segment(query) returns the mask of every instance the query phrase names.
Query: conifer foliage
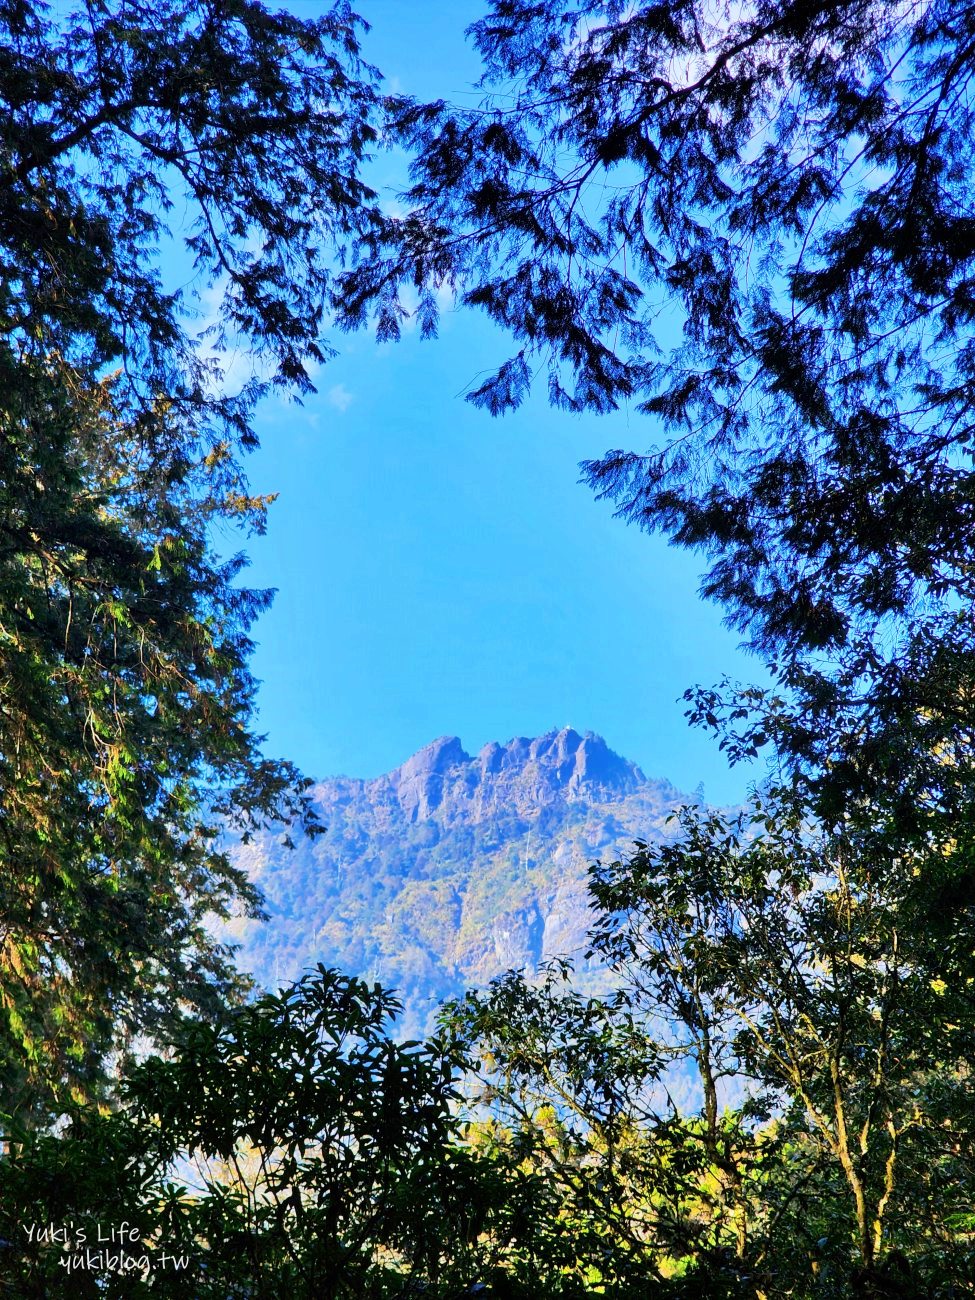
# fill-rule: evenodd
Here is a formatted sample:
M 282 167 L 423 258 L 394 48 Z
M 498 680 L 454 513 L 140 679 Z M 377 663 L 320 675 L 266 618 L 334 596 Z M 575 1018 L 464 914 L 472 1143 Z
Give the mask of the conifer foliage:
M 0 639 L 0 1109 L 21 1115 L 98 1091 L 106 1050 L 165 1021 L 179 1000 L 205 1009 L 235 977 L 202 923 L 237 897 L 253 910 L 257 896 L 218 848 L 219 822 L 246 827 L 303 814 L 302 783 L 292 766 L 263 759 L 253 727 L 248 628 L 270 595 L 237 585 L 243 560 L 224 553 L 234 525 L 260 530 L 269 499 L 249 492 L 239 454 L 256 443 L 250 417 L 256 400 L 271 387 L 307 391 L 311 367 L 326 357 L 322 316 L 335 249 L 369 219 L 371 196 L 357 174 L 373 134 L 373 74 L 359 62 L 357 19 L 343 2 L 306 22 L 245 0 L 53 6 L 6 0 L 0 6 Z M 254 358 L 252 374 L 236 381 L 223 359 L 236 343 Z M 163 249 L 175 283 L 163 281 Z
M 349 276 L 343 307 L 350 325 L 374 313 L 380 335 L 395 334 L 404 286 L 419 285 L 421 326 L 436 329 L 436 286 L 449 285 L 511 335 L 516 349 L 468 398 L 496 413 L 516 407 L 535 383 L 546 384 L 551 402 L 569 411 L 605 411 L 625 405 L 648 415 L 644 451 L 611 451 L 584 467 L 591 484 L 617 502 L 624 517 L 711 555 L 704 591 L 724 601 L 731 619 L 767 652 L 841 645 L 854 630 L 950 589 L 970 595 L 972 347 L 975 306 L 972 85 L 975 68 L 975 13 L 970 6 L 929 0 L 898 5 L 869 0 L 619 4 L 614 0 L 498 0 L 469 31 L 484 64 L 484 100 L 473 109 L 403 101 L 397 118 L 401 138 L 417 152 L 406 215 L 389 219 L 373 256 Z

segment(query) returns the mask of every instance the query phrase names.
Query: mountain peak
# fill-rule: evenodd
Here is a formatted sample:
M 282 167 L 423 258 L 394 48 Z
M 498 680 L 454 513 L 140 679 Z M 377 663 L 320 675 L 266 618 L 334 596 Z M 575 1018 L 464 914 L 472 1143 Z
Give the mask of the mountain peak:
M 282 854 L 269 833 L 238 849 L 240 862 L 265 892 L 273 919 L 267 929 L 242 919 L 232 934 L 244 943 L 244 966 L 273 988 L 319 959 L 401 990 L 408 1007 L 407 1036 L 419 1037 L 431 1030 L 427 1016 L 433 1001 L 459 996 L 471 984 L 482 986 L 506 968 L 529 968 L 556 955 L 584 953 L 592 920 L 587 871 L 596 858 L 613 861 L 629 850 L 634 839 L 662 840 L 671 833 L 666 819 L 683 797 L 666 781 L 646 780 L 637 766 L 618 755 L 595 733 L 562 726 L 537 736 L 490 742 L 471 757 L 456 736 L 440 736 L 389 773 L 372 779 L 330 778 L 315 786 L 315 806 L 328 831 L 314 842 L 301 840 L 293 853 Z
M 622 792 L 633 789 L 646 779 L 637 766 L 614 752 L 602 737 L 591 731 L 581 734 L 569 726 L 545 734 L 530 742 L 529 755 L 531 760 L 540 766 L 553 769 L 559 784 L 569 791 L 592 786 Z
M 441 736 L 423 747 L 407 760 L 396 770 L 402 778 L 428 773 L 443 774 L 460 764 L 469 763 L 472 759 L 464 750 L 460 739 L 455 736 Z
M 619 795 L 631 792 L 646 781 L 639 768 L 610 749 L 603 738 L 590 731 L 581 733 L 567 726 L 534 738 L 514 737 L 504 745 L 492 740 L 471 758 L 456 736 L 443 736 L 429 743 L 379 782 L 386 783 L 409 820 L 470 821 L 505 807 L 516 808 L 525 816 L 556 800 L 572 801 L 607 794 Z

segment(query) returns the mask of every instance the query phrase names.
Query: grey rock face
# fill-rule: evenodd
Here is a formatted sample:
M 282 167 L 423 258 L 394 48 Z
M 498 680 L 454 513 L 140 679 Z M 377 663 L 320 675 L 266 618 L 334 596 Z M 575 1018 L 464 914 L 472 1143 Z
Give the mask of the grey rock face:
M 440 737 L 388 774 L 372 780 L 337 777 L 316 784 L 312 793 L 328 833 L 287 852 L 270 833 L 237 850 L 238 860 L 265 893 L 271 922 L 233 921 L 228 937 L 241 944 L 239 963 L 269 987 L 285 982 L 319 960 L 397 988 L 406 1005 L 404 1032 L 423 1032 L 436 1003 L 511 968 L 534 968 L 549 956 L 582 954 L 591 917 L 586 881 L 589 864 L 625 853 L 636 838 L 652 840 L 671 834 L 667 816 L 687 799 L 666 781 L 648 780 L 636 765 L 614 753 L 600 736 L 564 728 L 539 737 L 489 743 L 471 757 L 456 737 Z
M 639 768 L 611 751 L 601 737 L 564 728 L 535 739 L 515 738 L 503 746 L 491 741 L 472 759 L 457 737 L 442 737 L 429 744 L 388 775 L 361 784 L 363 795 L 373 803 L 389 805 L 395 801 L 408 822 L 433 820 L 445 825 L 471 824 L 516 809 L 530 819 L 544 806 L 561 801 L 568 803 L 619 798 L 649 784 Z M 318 787 L 324 801 L 330 800 L 332 782 L 324 782 Z

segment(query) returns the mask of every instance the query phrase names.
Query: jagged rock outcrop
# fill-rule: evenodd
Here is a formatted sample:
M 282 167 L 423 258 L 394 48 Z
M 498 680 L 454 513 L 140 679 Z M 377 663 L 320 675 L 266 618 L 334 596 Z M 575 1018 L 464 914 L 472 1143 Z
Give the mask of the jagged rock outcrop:
M 591 861 L 625 852 L 635 838 L 652 839 L 668 835 L 667 816 L 686 799 L 666 781 L 647 779 L 635 764 L 614 753 L 600 736 L 564 728 L 539 737 L 489 743 L 472 757 L 456 737 L 439 737 L 389 773 L 369 781 L 339 776 L 316 784 L 312 794 L 328 832 L 287 852 L 270 833 L 236 850 L 237 858 L 265 893 L 271 922 L 234 921 L 229 936 L 241 943 L 240 964 L 270 987 L 290 979 L 319 960 L 397 987 L 406 1005 L 405 1031 L 422 1032 L 436 1003 L 513 967 L 533 968 L 552 955 L 581 955 L 591 915 L 585 879 Z

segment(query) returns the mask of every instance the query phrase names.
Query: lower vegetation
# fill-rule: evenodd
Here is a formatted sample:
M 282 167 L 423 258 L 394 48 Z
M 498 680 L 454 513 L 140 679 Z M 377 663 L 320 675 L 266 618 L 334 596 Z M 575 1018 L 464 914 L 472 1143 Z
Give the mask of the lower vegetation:
M 0 1219 L 6 1296 L 243 1297 L 596 1297 L 956 1297 L 975 1293 L 975 1117 L 971 1103 L 973 957 L 964 926 L 938 903 L 967 880 L 973 845 L 961 836 L 883 839 L 877 805 L 832 832 L 817 824 L 793 788 L 769 787 L 733 818 L 696 805 L 680 812 L 680 835 L 661 845 L 636 844 L 628 860 L 593 865 L 591 950 L 613 971 L 617 992 L 601 999 L 577 991 L 569 962 L 554 963 L 533 978 L 514 971 L 441 1010 L 439 1034 L 425 1042 L 399 1042 L 393 1034 L 399 1004 L 387 991 L 323 967 L 279 994 L 229 1009 L 212 1022 L 186 1017 L 159 1052 L 127 1065 L 114 1106 L 76 1108 L 58 1132 L 10 1128 L 0 1171 Z M 131 1240 L 122 1254 L 110 1235 L 124 1218 Z

